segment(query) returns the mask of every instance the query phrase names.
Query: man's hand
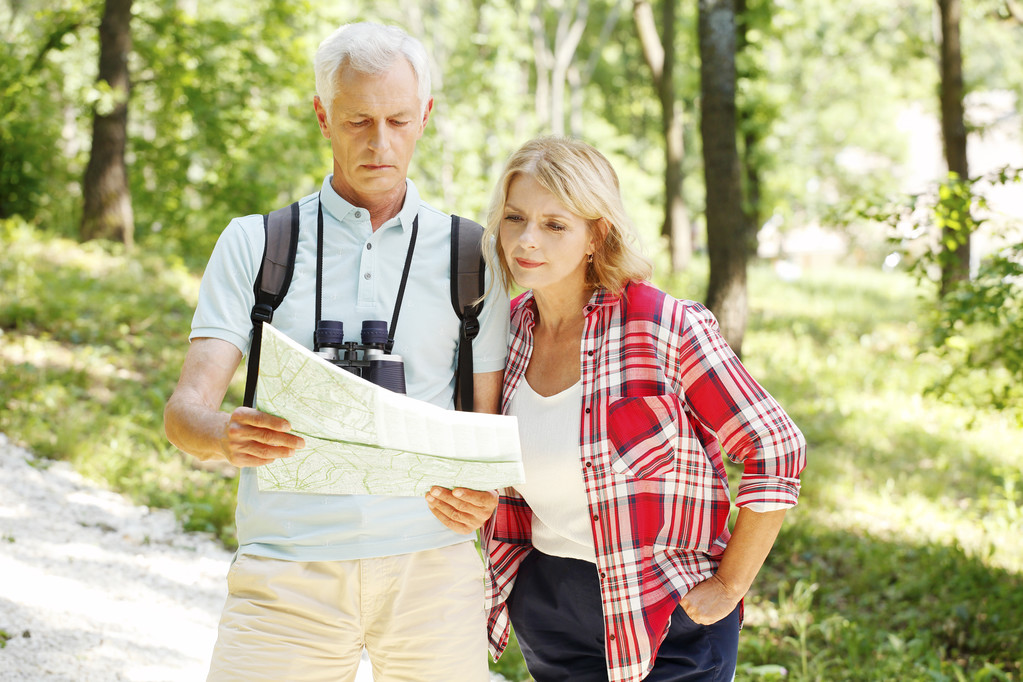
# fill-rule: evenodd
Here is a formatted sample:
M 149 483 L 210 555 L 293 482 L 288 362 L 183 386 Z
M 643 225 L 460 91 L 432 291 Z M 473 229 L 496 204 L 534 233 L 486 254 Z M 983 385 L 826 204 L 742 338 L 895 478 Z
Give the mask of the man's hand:
M 212 338 L 198 338 L 193 340 L 186 355 L 178 385 L 168 401 L 164 414 L 164 428 L 170 443 L 203 461 L 225 460 L 238 467 L 259 466 L 284 457 L 305 446 L 304 439 L 290 433 L 291 427 L 288 421 L 251 408 L 240 407 L 229 413 L 219 410 L 227 390 L 242 357 L 241 351 L 229 342 Z
M 302 438 L 290 433 L 291 427 L 287 420 L 247 407 L 238 407 L 231 414 L 227 425 L 224 440 L 224 457 L 232 464 L 239 467 L 262 466 L 278 459 L 291 456 L 295 451 L 304 447 L 305 443 Z
M 462 488 L 450 490 L 434 486 L 426 496 L 428 506 L 437 519 L 457 533 L 466 534 L 472 533 L 483 525 L 496 508 L 499 498 L 497 491 L 478 491 Z

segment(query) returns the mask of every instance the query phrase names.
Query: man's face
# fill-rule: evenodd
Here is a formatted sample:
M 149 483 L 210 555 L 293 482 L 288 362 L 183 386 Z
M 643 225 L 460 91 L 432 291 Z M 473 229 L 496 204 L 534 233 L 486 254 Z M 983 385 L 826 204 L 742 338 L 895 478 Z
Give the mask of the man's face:
M 424 109 L 419 102 L 415 72 L 404 58 L 397 58 L 386 72 L 375 74 L 365 74 L 343 66 L 337 74 L 337 87 L 329 119 L 319 99 L 314 100 L 321 133 L 331 141 L 334 163 L 333 185 L 340 195 L 354 205 L 371 208 L 383 202 L 402 200 L 404 196 L 407 171 L 417 143 L 423 132 L 432 106 L 432 98 Z

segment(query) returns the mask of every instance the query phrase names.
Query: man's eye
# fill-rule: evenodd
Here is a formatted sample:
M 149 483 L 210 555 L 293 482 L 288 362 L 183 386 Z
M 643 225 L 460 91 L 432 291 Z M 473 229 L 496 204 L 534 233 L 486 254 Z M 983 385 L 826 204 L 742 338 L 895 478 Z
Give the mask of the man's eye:
M 410 122 L 411 121 L 392 120 L 391 122 L 394 126 L 398 127 L 402 127 L 407 126 Z

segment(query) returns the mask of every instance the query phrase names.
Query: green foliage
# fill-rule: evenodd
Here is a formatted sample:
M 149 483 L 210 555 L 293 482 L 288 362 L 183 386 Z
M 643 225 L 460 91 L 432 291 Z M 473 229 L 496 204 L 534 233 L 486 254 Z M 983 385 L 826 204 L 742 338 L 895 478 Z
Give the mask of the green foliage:
M 1015 411 L 1023 424 L 1023 242 L 1008 246 L 982 261 L 976 276 L 954 288 L 938 303 L 933 320 L 932 346 L 945 358 L 951 361 L 949 369 L 936 385 L 936 389 L 943 394 L 955 394 L 964 402 L 988 402 L 997 408 Z M 978 375 L 984 378 L 978 383 Z
M 945 362 L 934 354 L 918 354 L 924 308 L 916 280 L 902 273 L 836 269 L 827 273 L 809 273 L 793 283 L 780 282 L 765 268 L 751 270 L 751 318 L 743 362 L 788 411 L 807 436 L 809 461 L 799 505 L 793 510 L 747 601 L 747 622 L 740 639 L 739 680 L 1020 680 L 1023 649 L 1018 613 L 1023 605 L 1023 543 L 1017 530 L 1023 518 L 1023 453 L 1018 446 L 1018 427 L 1008 415 L 985 406 L 955 407 L 922 391 L 945 372 Z M 734 466 L 730 479 L 742 472 Z
M 142 246 L 177 253 L 196 266 L 206 260 L 219 233 L 233 216 L 267 212 L 316 189 L 329 166 L 312 107 L 313 79 L 310 57 L 315 49 L 310 30 L 318 17 L 308 0 L 263 0 L 238 6 L 228 13 L 222 3 L 198 3 L 195 15 L 165 2 L 138 2 L 134 19 L 135 55 L 133 66 L 131 181 L 137 226 L 136 237 Z
M 234 483 L 202 472 L 166 442 L 162 432 L 162 412 L 182 362 L 197 285 L 179 261 L 169 263 L 154 256 L 126 257 L 121 247 L 93 242 L 80 246 L 63 239 L 43 238 L 21 220 L 0 223 L 5 248 L 0 259 L 0 431 L 30 446 L 39 456 L 69 460 L 93 479 L 106 481 L 141 503 L 175 509 L 190 529 L 212 532 L 232 542 Z
M 490 661 L 490 668 L 491 672 L 499 674 L 510 682 L 526 682 L 532 680 L 527 669 L 517 640 L 513 630 L 506 650 L 498 662 Z
M 18 216 L 38 224 L 76 225 L 80 210 L 77 204 L 78 193 L 66 188 L 80 178 L 84 165 L 69 137 L 68 113 L 74 109 L 76 95 L 83 78 L 73 69 L 64 69 L 67 64 L 80 62 L 91 53 L 79 43 L 78 36 L 92 20 L 86 2 L 44 1 L 31 3 L 31 7 L 16 3 L 0 3 L 0 219 Z
M 930 293 L 934 303 L 926 320 L 928 332 L 923 348 L 947 361 L 945 371 L 936 377 L 929 390 L 966 404 L 988 404 L 1010 412 L 1023 423 L 1023 242 L 1012 241 L 1020 237 L 995 234 L 1006 245 L 980 260 L 976 273 L 941 296 Z M 971 179 L 960 179 L 953 174 L 933 191 L 896 199 L 880 207 L 864 200 L 857 213 L 862 216 L 885 224 L 891 229 L 893 245 L 906 255 L 910 271 L 923 283 L 936 285 L 944 268 L 954 259 L 954 254 L 992 215 L 983 193 L 993 186 L 1023 183 L 1023 168 L 1007 168 Z
M 846 198 L 880 193 L 894 185 L 908 152 L 906 134 L 898 128 L 899 115 L 911 102 L 929 101 L 938 75 L 929 58 L 932 8 L 919 0 L 906 0 L 894 3 L 875 0 L 850 5 L 823 0 L 794 3 L 749 2 L 752 38 L 740 61 L 739 104 L 748 113 L 744 125 L 753 129 L 760 141 L 754 160 L 763 171 L 761 216 L 777 215 L 785 224 L 800 225 L 827 220 L 834 202 Z

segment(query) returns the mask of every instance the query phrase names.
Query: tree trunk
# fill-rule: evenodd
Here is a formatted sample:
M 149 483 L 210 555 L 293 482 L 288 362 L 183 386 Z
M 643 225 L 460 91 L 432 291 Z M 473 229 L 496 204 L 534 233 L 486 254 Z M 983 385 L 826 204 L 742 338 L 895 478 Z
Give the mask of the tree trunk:
M 100 238 L 122 240 L 129 248 L 133 243 L 134 222 L 125 159 L 128 99 L 130 90 L 128 59 L 131 48 L 130 24 L 132 0 L 106 0 L 104 11 L 99 30 L 100 52 L 98 80 L 108 83 L 113 94 L 113 106 L 108 110 L 98 105 L 94 111 L 92 145 L 90 157 L 83 181 L 84 206 L 80 232 L 83 240 Z
M 969 177 L 967 154 L 967 136 L 964 118 L 964 88 L 960 39 L 960 0 L 938 0 L 941 27 L 940 50 L 940 90 L 942 129 L 945 155 L 949 171 L 965 182 Z M 945 256 L 942 260 L 941 286 L 940 290 L 943 297 L 956 283 L 969 279 L 971 247 L 969 233 L 965 228 L 972 223 L 967 218 L 958 230 L 947 227 L 943 228 L 942 242 Z M 950 249 L 949 244 L 957 245 Z
M 537 122 L 541 127 L 549 123 L 551 106 L 550 73 L 553 67 L 554 55 L 547 42 L 546 29 L 544 23 L 541 3 L 537 3 L 532 10 L 529 21 L 532 33 L 534 64 L 536 70 L 535 111 Z
M 748 237 L 754 240 L 764 219 L 761 210 L 761 176 L 757 156 L 757 148 L 761 140 L 759 130 L 753 121 L 754 115 L 753 109 L 747 102 L 746 106 L 737 108 L 738 121 L 741 132 L 742 145 L 740 161 L 744 180 L 744 213 L 746 220 L 746 229 Z M 747 0 L 736 0 L 735 8 L 737 20 L 737 54 L 741 54 L 749 48 L 748 31 L 749 18 Z M 756 248 L 754 243 L 750 248 Z M 749 74 L 743 74 L 748 78 Z
M 747 263 L 751 246 L 743 211 L 739 160 L 736 140 L 735 67 L 736 32 L 733 0 L 699 0 L 699 42 L 701 61 L 701 130 L 705 173 L 707 234 L 710 269 L 707 304 L 718 320 L 722 334 L 736 353 L 740 354 L 746 325 L 747 305 Z
M 659 36 L 650 2 L 643 0 L 634 0 L 633 14 L 645 59 L 652 72 L 654 85 L 660 101 L 662 113 L 662 130 L 665 141 L 664 153 L 665 163 L 664 189 L 665 195 L 665 215 L 661 233 L 667 239 L 671 255 L 672 272 L 683 271 L 688 267 L 692 252 L 692 234 L 683 194 L 683 172 L 682 165 L 684 157 L 683 112 L 677 102 L 674 83 L 676 4 L 671 0 L 665 0 L 662 7 L 662 29 Z
M 552 135 L 564 135 L 566 117 L 565 106 L 566 92 L 576 51 L 585 32 L 589 11 L 588 0 L 580 0 L 570 10 L 561 6 L 552 42 L 548 42 L 547 30 L 543 15 L 544 3 L 537 3 L 529 19 L 533 34 L 534 56 L 537 72 L 536 110 L 539 122 L 547 122 Z

